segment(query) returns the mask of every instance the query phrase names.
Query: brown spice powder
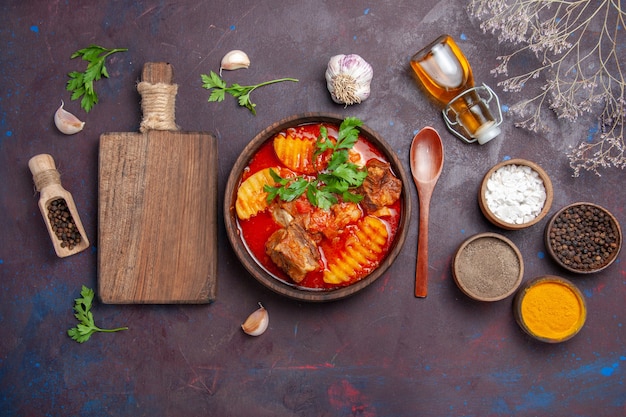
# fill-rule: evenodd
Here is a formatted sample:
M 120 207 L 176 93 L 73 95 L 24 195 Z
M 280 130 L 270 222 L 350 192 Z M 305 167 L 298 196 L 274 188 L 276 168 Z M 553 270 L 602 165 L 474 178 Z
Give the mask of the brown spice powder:
M 499 239 L 491 237 L 483 237 L 469 243 L 458 255 L 456 263 L 457 271 L 457 279 L 466 291 L 480 298 L 492 299 L 508 293 L 515 285 L 518 279 L 520 271 L 520 261 L 515 251 L 505 242 Z

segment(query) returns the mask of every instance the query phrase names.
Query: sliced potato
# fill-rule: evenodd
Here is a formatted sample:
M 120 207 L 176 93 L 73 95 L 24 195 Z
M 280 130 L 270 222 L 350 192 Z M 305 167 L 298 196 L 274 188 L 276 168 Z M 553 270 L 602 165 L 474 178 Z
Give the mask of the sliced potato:
M 351 236 L 347 239 L 343 248 L 329 263 L 326 271 L 324 271 L 323 278 L 326 283 L 333 284 L 339 284 L 348 282 L 359 274 L 363 270 L 375 262 L 383 251 L 388 238 L 388 232 L 386 224 L 381 220 L 373 216 L 367 216 L 357 223 L 357 228 Z
M 275 182 L 270 173 L 271 169 L 280 175 L 281 170 L 278 166 L 272 168 L 266 168 L 255 173 L 242 182 L 237 191 L 237 197 L 235 205 L 237 216 L 242 220 L 248 219 L 263 211 L 268 207 L 267 201 L 267 192 L 264 191 L 264 186 L 267 185 L 273 186 Z
M 316 143 L 315 139 L 311 139 L 297 135 L 297 132 L 289 130 L 286 135 L 282 133 L 275 136 L 273 142 L 274 150 L 279 160 L 288 168 L 298 173 L 307 174 L 312 174 L 316 172 L 313 162 L 313 158 L 316 147 Z

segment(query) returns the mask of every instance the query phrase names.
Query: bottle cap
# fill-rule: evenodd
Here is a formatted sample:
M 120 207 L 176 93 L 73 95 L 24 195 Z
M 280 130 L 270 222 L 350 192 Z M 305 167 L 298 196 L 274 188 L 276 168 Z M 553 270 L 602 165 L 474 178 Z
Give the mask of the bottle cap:
M 479 144 L 482 145 L 488 142 L 497 136 L 501 133 L 501 131 L 498 125 L 495 121 L 488 121 L 477 129 L 475 136 Z

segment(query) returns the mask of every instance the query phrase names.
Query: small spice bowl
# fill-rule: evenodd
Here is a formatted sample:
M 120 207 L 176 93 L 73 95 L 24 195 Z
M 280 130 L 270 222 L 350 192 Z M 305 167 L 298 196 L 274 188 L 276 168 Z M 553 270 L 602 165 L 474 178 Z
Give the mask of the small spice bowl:
M 545 246 L 551 257 L 562 267 L 571 272 L 585 274 L 601 271 L 613 263 L 617 258 L 622 246 L 622 232 L 618 221 L 608 210 L 596 204 L 584 202 L 578 202 L 564 207 L 552 216 L 545 229 Z
M 499 227 L 508 230 L 517 230 L 529 227 L 537 223 L 545 217 L 549 211 L 553 200 L 553 189 L 551 181 L 546 172 L 537 164 L 527 160 L 517 158 L 501 162 L 492 167 L 483 178 L 479 192 L 479 205 L 483 214 L 490 222 Z
M 561 277 L 547 275 L 536 278 L 525 284 L 516 294 L 514 302 L 514 316 L 520 327 L 530 336 L 540 341 L 548 343 L 557 343 L 565 341 L 576 335 L 582 328 L 586 319 L 587 310 L 583 295 L 573 283 Z
M 524 271 L 523 259 L 519 250 L 512 241 L 501 235 L 494 233 L 482 233 L 473 236 L 463 242 L 457 250 L 453 259 L 452 268 L 454 280 L 461 291 L 474 300 L 490 302 L 501 300 L 509 296 L 515 292 L 521 283 Z

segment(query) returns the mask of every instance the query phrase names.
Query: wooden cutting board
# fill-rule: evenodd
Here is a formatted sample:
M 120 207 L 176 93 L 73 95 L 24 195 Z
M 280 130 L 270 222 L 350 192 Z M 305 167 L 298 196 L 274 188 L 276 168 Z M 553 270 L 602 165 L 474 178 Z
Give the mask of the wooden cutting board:
M 209 303 L 215 299 L 217 282 L 217 142 L 211 134 L 173 130 L 146 129 L 142 121 L 142 133 L 103 133 L 100 138 L 99 160 L 98 255 L 98 291 L 102 303 L 123 304 L 137 303 L 156 304 L 187 303 Z M 154 87 L 172 87 L 173 67 L 165 63 L 146 63 L 141 78 Z M 142 106 L 146 122 L 147 103 L 155 98 L 152 92 L 150 96 L 142 92 Z M 167 95 L 160 94 L 156 99 L 167 99 Z M 164 116 L 157 111 L 151 118 Z

